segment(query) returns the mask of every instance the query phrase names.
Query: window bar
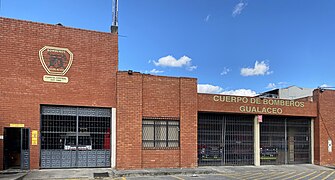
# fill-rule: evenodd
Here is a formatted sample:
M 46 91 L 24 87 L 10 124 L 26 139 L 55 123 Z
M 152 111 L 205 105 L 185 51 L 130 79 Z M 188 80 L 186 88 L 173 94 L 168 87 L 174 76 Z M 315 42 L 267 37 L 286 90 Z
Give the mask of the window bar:
M 165 122 L 166 126 L 166 141 L 165 139 L 166 143 L 166 147 L 169 147 L 168 141 L 169 141 L 168 137 L 169 129 L 169 125 L 168 127 L 169 123 L 168 121 Z
M 154 126 L 153 124 L 154 129 L 153 127 L 154 131 L 154 135 L 153 142 L 154 140 L 153 144 L 154 142 L 154 147 L 156 147 L 156 121 L 153 121 Z

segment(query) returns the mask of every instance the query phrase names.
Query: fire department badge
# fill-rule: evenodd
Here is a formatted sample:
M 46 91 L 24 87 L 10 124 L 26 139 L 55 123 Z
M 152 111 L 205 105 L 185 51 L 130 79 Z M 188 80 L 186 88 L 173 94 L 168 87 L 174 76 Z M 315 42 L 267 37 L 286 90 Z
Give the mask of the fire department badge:
M 43 78 L 44 81 L 51 82 L 61 82 L 66 83 L 68 82 L 68 78 L 64 76 L 70 68 L 73 60 L 73 55 L 71 51 L 69 49 L 65 48 L 54 47 L 48 46 L 44 46 L 39 52 L 40 61 L 42 65 L 45 70 L 49 75 L 45 75 Z

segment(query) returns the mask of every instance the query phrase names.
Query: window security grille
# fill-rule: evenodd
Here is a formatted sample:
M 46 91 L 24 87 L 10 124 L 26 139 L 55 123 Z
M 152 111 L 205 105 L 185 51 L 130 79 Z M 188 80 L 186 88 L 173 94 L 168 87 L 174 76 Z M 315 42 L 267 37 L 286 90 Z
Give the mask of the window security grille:
M 179 147 L 179 121 L 175 120 L 170 120 L 166 119 L 162 120 L 152 119 L 147 118 L 142 120 L 142 142 L 143 148 L 160 148 L 175 147 Z

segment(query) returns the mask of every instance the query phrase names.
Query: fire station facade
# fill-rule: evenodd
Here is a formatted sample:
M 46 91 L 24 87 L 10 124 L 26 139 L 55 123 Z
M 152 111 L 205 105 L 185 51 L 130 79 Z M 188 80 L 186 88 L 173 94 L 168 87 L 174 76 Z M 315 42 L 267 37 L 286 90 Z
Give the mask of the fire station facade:
M 98 32 L 5 18 L 0 18 L 0 99 L 0 169 L 16 168 L 27 169 L 52 168 L 105 167 L 121 169 L 161 168 L 178 168 L 204 166 L 287 164 L 308 163 L 322 165 L 335 164 L 335 156 L 332 150 L 332 140 L 335 135 L 334 115 L 335 91 L 318 89 L 313 92 L 313 96 L 297 100 L 292 100 L 197 93 L 197 79 L 192 78 L 156 76 L 129 71 L 118 71 L 118 34 Z

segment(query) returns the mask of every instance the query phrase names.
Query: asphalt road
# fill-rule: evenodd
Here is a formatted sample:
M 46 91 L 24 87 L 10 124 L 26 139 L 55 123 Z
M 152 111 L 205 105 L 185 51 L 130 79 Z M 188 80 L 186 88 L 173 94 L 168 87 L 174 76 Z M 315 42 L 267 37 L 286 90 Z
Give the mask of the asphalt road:
M 109 177 L 101 179 L 112 180 L 110 179 L 119 180 L 154 180 L 158 179 L 175 180 L 250 180 L 324 180 L 335 180 L 335 167 L 326 167 L 309 164 L 301 164 L 297 165 L 275 165 L 253 166 L 217 166 L 192 168 L 160 169 L 150 169 L 128 170 L 114 170 L 110 168 L 93 168 L 71 169 L 50 169 L 32 170 L 23 178 L 29 180 L 43 180 L 47 179 L 51 180 L 56 179 L 58 180 L 63 179 L 92 180 L 96 174 L 106 173 Z M 6 179 L 17 179 L 6 176 L 0 176 L 0 180 L 2 177 Z M 197 173 L 193 177 L 193 173 Z M 205 173 L 213 173 L 211 174 L 203 174 Z M 112 178 L 116 176 L 120 178 Z M 157 175 L 155 176 L 147 176 L 149 175 Z
M 313 171 L 292 171 L 270 172 L 236 172 L 232 173 L 212 174 L 191 175 L 178 175 L 156 176 L 151 176 L 131 177 L 127 177 L 117 178 L 115 179 L 124 180 L 179 180 L 270 180 L 268 179 L 275 180 L 314 180 L 312 179 L 319 180 L 335 180 L 335 171 L 330 169 L 331 170 Z

